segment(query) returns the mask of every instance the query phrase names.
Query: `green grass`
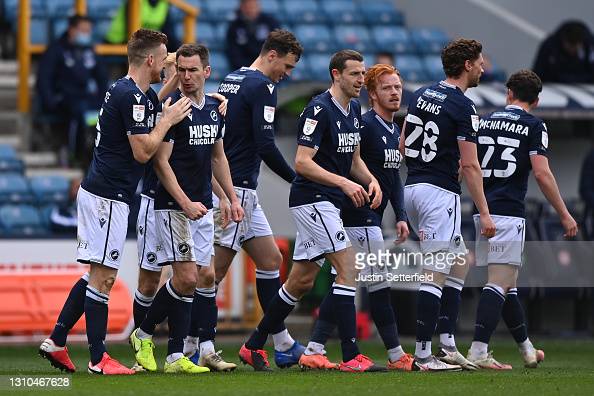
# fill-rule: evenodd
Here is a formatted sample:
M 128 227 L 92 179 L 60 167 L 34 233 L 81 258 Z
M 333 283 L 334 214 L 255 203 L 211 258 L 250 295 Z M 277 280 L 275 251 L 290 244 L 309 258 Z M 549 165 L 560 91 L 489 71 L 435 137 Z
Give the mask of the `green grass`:
M 110 377 L 92 376 L 86 373 L 88 354 L 85 346 L 73 345 L 70 350 L 72 358 L 79 371 L 72 376 L 73 385 L 71 395 L 157 395 L 161 396 L 202 395 L 207 396 L 223 394 L 242 395 L 303 395 L 316 394 L 322 396 L 339 395 L 343 396 L 409 394 L 419 395 L 434 394 L 478 395 L 493 394 L 505 396 L 520 395 L 577 394 L 594 395 L 594 340 L 566 341 L 542 341 L 537 344 L 547 352 L 545 362 L 536 370 L 524 369 L 515 345 L 509 339 L 492 343 L 496 356 L 500 361 L 512 364 L 515 368 L 509 372 L 403 373 L 390 372 L 385 373 L 352 374 L 336 372 L 302 372 L 297 368 L 282 370 L 276 369 L 271 373 L 255 373 L 250 367 L 241 365 L 234 373 L 216 373 L 191 376 L 141 373 L 130 377 Z M 2 346 L 0 350 L 0 375 L 54 375 L 60 373 L 38 356 L 36 346 Z M 385 364 L 385 353 L 382 346 L 375 342 L 362 342 L 362 351 L 380 363 Z M 130 365 L 133 359 L 128 345 L 112 344 L 109 348 L 111 355 Z M 237 361 L 238 345 L 234 344 L 217 345 L 223 349 L 223 356 L 232 361 Z M 331 359 L 335 361 L 340 357 L 338 345 L 332 342 L 327 348 Z M 165 345 L 158 345 L 154 353 L 160 366 L 164 360 Z M 10 393 L 19 394 L 38 392 L 30 390 Z M 468 343 L 460 343 L 465 353 Z M 54 391 L 43 391 L 42 395 L 50 395 Z M 404 345 L 408 351 L 412 351 L 412 345 Z

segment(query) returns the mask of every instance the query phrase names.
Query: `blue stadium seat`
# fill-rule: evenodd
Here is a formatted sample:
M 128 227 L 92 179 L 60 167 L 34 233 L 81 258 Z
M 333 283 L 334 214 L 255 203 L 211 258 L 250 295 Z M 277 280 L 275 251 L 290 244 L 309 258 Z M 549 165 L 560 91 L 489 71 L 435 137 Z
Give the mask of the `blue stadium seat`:
M 226 37 L 229 24 L 228 22 L 221 22 L 217 24 L 216 24 L 214 28 L 215 30 L 215 39 L 219 41 L 220 43 L 220 48 L 225 48 L 226 46 Z
M 312 0 L 284 0 L 283 5 L 285 16 L 285 20 L 291 23 L 326 23 L 326 15 L 321 9 L 316 1 Z
M 411 30 L 411 39 L 414 43 L 421 54 L 439 54 L 443 48 L 449 41 L 447 34 L 440 29 L 436 28 L 416 28 Z
M 216 32 L 215 28 L 211 23 L 202 21 L 201 20 L 196 22 L 195 30 L 196 38 L 196 42 L 204 44 L 211 50 L 218 49 L 224 44 L 216 40 Z M 183 23 L 178 23 L 175 28 L 176 34 L 177 38 L 182 39 L 184 34 L 184 27 Z
M 69 195 L 70 183 L 65 177 L 57 175 L 51 176 L 39 176 L 30 178 L 30 182 L 31 190 L 36 199 L 40 204 L 55 203 L 62 203 L 68 201 Z
M 214 83 L 220 83 L 226 75 L 230 72 L 230 67 L 226 55 L 220 52 L 214 51 L 210 53 L 211 75 L 209 80 Z
M 360 6 L 360 11 L 368 25 L 374 25 L 381 24 L 395 26 L 404 26 L 404 17 L 402 13 L 394 7 L 394 3 L 388 2 L 366 1 L 368 2 L 363 2 Z
M 416 53 L 415 48 L 411 41 L 408 30 L 402 27 L 394 26 L 374 26 L 372 29 L 372 34 L 378 50 L 390 52 L 396 54 L 405 54 Z
M 0 207 L 0 227 L 2 230 L 2 234 L 9 236 L 33 236 L 45 234 L 47 230 L 43 225 L 41 218 L 37 209 L 29 205 L 5 205 Z
M 309 63 L 305 56 L 301 56 L 301 57 L 295 68 L 293 70 L 288 80 L 290 82 L 307 81 L 312 79 L 311 73 L 309 69 Z
M 6 145 L 0 145 L 0 172 L 7 173 L 22 173 L 24 166 L 22 160 L 19 159 L 16 152 L 12 146 Z
M 445 77 L 441 60 L 441 57 L 438 55 L 430 55 L 423 58 L 423 63 L 426 71 L 430 80 L 434 81 L 438 81 L 444 79 Z
M 282 7 L 279 0 L 260 0 L 261 11 L 273 16 L 275 18 L 280 22 L 284 22 L 286 20 L 286 16 Z
M 43 19 L 35 18 L 31 19 L 30 32 L 30 42 L 33 44 L 48 44 L 49 31 L 48 26 L 48 19 Z
M 223 1 L 219 0 L 208 0 L 203 3 L 203 11 L 205 11 L 205 17 L 213 21 L 231 21 L 235 19 L 236 15 L 236 11 L 238 8 L 239 0 L 227 0 Z
M 55 207 L 58 207 L 54 204 L 47 204 L 49 205 L 44 205 L 39 207 L 39 212 L 41 223 L 42 223 L 44 227 L 49 229 L 50 225 L 51 214 Z
M 330 79 L 329 68 L 330 54 L 310 54 L 306 56 L 311 75 L 311 79 L 319 81 L 329 81 Z
M 369 31 L 365 25 L 342 25 L 334 27 L 335 39 L 339 47 L 342 48 L 354 49 L 360 52 L 366 51 L 371 52 L 375 52 L 375 47 L 372 40 Z
M 428 76 L 423 66 L 422 60 L 418 56 L 412 55 L 402 55 L 396 57 L 396 66 L 399 70 L 402 76 L 405 81 L 416 81 L 414 82 L 426 81 L 428 80 Z
M 33 197 L 26 179 L 22 175 L 14 173 L 9 173 L 5 174 L 0 174 L 0 202 L 9 203 L 29 203 L 34 201 Z
M 48 17 L 53 18 L 58 17 L 62 18 L 74 14 L 74 6 L 75 0 L 52 0 L 47 2 L 47 13 Z
M 172 19 L 176 22 L 180 22 L 183 20 L 185 13 L 178 8 L 171 5 L 169 9 L 169 14 Z M 203 21 L 203 11 L 202 2 L 199 0 L 183 0 L 190 5 L 200 9 L 200 15 L 198 16 L 198 20 Z
M 296 36 L 303 46 L 306 52 L 333 52 L 335 48 L 334 41 L 331 31 L 327 26 L 314 24 L 310 25 L 304 24 L 295 27 L 294 32 Z
M 47 15 L 47 0 L 31 0 L 30 5 L 31 17 L 36 18 L 45 18 Z M 14 26 L 16 26 L 16 22 L 18 13 L 19 0 L 4 0 L 4 7 L 6 14 L 5 14 L 8 21 L 14 21 Z
M 88 16 L 92 18 L 92 19 L 109 18 L 109 19 L 113 18 L 119 9 L 123 2 L 122 0 L 103 0 L 99 1 L 87 1 L 87 8 Z
M 352 24 L 359 24 L 367 22 L 361 18 L 359 8 L 355 2 L 349 2 L 337 0 L 325 0 L 321 2 L 321 8 L 326 14 L 327 20 L 335 25 Z

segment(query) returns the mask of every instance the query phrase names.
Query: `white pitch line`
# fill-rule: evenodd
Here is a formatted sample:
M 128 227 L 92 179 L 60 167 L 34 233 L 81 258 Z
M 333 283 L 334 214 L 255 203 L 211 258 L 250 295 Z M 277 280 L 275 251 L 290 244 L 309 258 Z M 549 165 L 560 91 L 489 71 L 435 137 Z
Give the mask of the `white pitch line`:
M 498 5 L 492 3 L 487 0 L 465 0 L 472 3 L 490 13 L 504 20 L 511 25 L 540 41 L 544 39 L 547 35 L 544 31 L 526 20 L 518 16 L 512 12 Z

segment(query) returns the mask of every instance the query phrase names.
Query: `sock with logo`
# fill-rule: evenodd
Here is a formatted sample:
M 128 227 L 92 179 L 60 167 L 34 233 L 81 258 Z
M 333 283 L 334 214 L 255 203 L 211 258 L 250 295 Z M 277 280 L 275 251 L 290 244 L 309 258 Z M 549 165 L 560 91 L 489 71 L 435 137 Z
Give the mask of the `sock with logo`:
M 84 308 L 85 315 L 87 336 L 92 365 L 98 364 L 102 359 L 103 355 L 106 350 L 104 342 L 106 337 L 108 314 L 108 306 L 109 296 L 92 287 L 87 285 L 86 290 Z
M 56 346 L 65 347 L 68 333 L 80 318 L 84 312 L 85 297 L 89 274 L 85 273 L 73 286 L 61 310 L 54 328 L 50 336 Z
M 445 282 L 441 299 L 441 305 L 438 322 L 438 332 L 440 335 L 440 344 L 446 347 L 456 348 L 455 340 L 454 336 L 458 317 L 461 299 L 461 292 L 463 287 L 464 281 L 461 279 L 448 276 Z
M 440 308 L 440 301 L 442 294 L 442 289 L 436 284 L 429 282 L 421 283 L 418 296 L 417 309 L 417 326 L 416 337 L 415 356 L 419 358 L 428 358 L 431 354 L 431 342 L 432 336 L 435 331 Z
M 144 295 L 138 290 L 135 291 L 133 306 L 133 310 L 134 328 L 138 328 L 144 319 L 154 299 L 154 296 L 150 297 Z

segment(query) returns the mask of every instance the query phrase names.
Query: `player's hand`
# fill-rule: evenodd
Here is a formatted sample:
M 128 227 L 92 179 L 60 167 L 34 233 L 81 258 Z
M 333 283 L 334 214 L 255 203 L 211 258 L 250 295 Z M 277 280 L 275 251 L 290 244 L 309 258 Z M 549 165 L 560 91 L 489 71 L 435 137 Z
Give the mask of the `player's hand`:
M 565 233 L 562 235 L 567 239 L 575 237 L 578 231 L 578 226 L 576 222 L 572 216 L 569 213 L 565 216 L 561 217 L 561 223 L 564 229 Z
M 372 181 L 369 185 L 368 188 L 368 193 L 369 197 L 373 196 L 373 200 L 371 202 L 370 208 L 375 209 L 381 205 L 382 199 L 382 192 L 380 186 L 378 182 L 374 177 Z
M 213 97 L 221 102 L 219 105 L 218 110 L 220 114 L 224 117 L 226 116 L 227 107 L 228 103 L 228 99 L 223 95 L 218 93 L 210 93 L 206 95 Z
M 407 222 L 405 221 L 401 221 L 397 222 L 396 227 L 397 240 L 394 241 L 395 244 L 400 244 L 404 242 L 408 237 L 410 233 L 408 227 Z
M 348 196 L 352 201 L 355 207 L 360 207 L 364 205 L 369 202 L 369 195 L 361 185 L 345 178 L 343 183 L 341 187 L 340 187 L 344 194 Z
M 182 208 L 187 217 L 191 220 L 196 220 L 201 218 L 208 213 L 208 209 L 200 202 L 191 202 L 191 201 Z
M 188 115 L 191 111 L 191 101 L 188 97 L 183 97 L 178 100 L 175 104 L 171 105 L 171 98 L 169 98 L 163 103 L 162 119 L 168 119 L 173 126 L 178 123 Z
M 231 218 L 234 222 L 238 223 L 242 221 L 244 217 L 244 211 L 238 199 L 231 204 L 230 212 L 231 210 Z
M 221 228 L 225 229 L 228 225 L 230 221 L 232 216 L 231 211 L 231 207 L 229 202 L 226 198 L 224 199 L 220 199 L 219 201 L 219 205 L 220 215 L 219 220 Z
M 487 238 L 490 238 L 496 235 L 496 227 L 490 215 L 480 215 L 481 235 L 482 235 Z

